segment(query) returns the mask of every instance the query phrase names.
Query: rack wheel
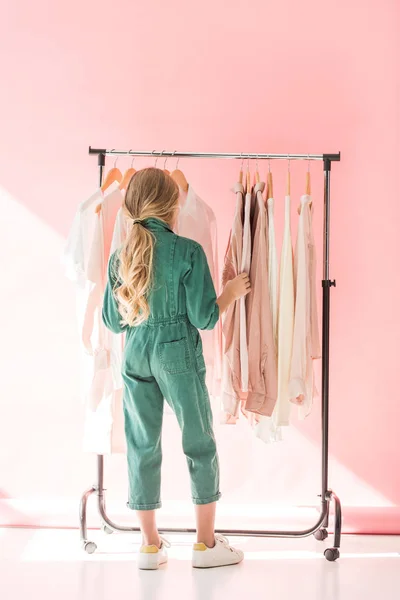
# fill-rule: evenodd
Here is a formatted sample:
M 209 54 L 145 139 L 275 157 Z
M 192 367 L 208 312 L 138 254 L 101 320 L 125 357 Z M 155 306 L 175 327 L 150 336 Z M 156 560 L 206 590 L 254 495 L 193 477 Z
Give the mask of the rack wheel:
M 110 535 L 114 533 L 114 530 L 109 527 L 105 524 L 104 525 L 103 523 L 102 528 L 103 533 Z
M 97 549 L 97 545 L 94 542 L 88 541 L 85 542 L 84 541 L 82 546 L 84 551 L 89 554 L 93 554 L 96 550 Z
M 328 537 L 328 533 L 326 529 L 324 528 L 321 529 L 316 531 L 314 534 L 315 539 L 319 541 L 323 541 Z
M 326 549 L 324 553 L 325 558 L 329 561 L 332 562 L 336 561 L 340 556 L 340 552 L 338 548 L 328 548 L 330 549 Z

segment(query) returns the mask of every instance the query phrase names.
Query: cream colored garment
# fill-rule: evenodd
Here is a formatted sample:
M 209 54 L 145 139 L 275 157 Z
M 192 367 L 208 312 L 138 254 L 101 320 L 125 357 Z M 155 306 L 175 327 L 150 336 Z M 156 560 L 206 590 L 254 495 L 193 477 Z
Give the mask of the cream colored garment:
M 89 259 L 88 278 L 93 283 L 92 300 L 89 304 L 86 318 L 88 322 L 93 323 L 93 329 L 86 328 L 86 334 L 90 336 L 91 344 L 94 348 L 95 368 L 92 388 L 94 391 L 87 406 L 84 436 L 84 451 L 102 454 L 126 452 L 126 445 L 123 433 L 122 404 L 122 390 L 116 368 L 113 362 L 117 358 L 112 354 L 118 342 L 110 331 L 106 329 L 102 321 L 102 304 L 106 282 L 108 260 L 111 252 L 115 226 L 117 215 L 123 203 L 123 193 L 117 188 L 104 196 L 97 218 L 94 238 Z
M 241 385 L 240 342 L 240 301 L 236 301 L 227 309 L 223 323 L 223 337 L 224 344 L 223 348 L 222 391 L 222 404 L 227 416 L 228 422 L 235 422 L 229 419 L 229 414 L 237 418 L 239 409 Z M 236 203 L 234 219 L 225 258 L 222 280 L 222 287 L 240 273 L 242 262 L 243 234 L 243 201 L 244 189 L 242 183 L 237 183 L 234 188 L 236 195 Z
M 304 418 L 310 413 L 312 406 L 314 391 L 313 359 L 320 358 L 321 354 L 319 340 L 316 289 L 316 261 L 315 246 L 312 225 L 312 215 L 311 196 L 304 195 L 301 199 L 295 259 L 295 311 L 293 345 L 290 374 L 289 393 L 291 401 L 299 405 L 299 418 Z
M 85 287 L 87 279 L 86 276 L 87 264 L 95 227 L 94 208 L 104 198 L 100 188 L 94 194 L 80 204 L 75 215 L 67 240 L 62 258 L 62 262 L 65 268 L 65 275 L 72 281 L 77 284 L 80 288 Z
M 214 213 L 210 206 L 198 196 L 190 184 L 187 193 L 180 190 L 181 204 L 176 230 L 179 235 L 192 239 L 201 244 L 205 252 L 217 295 L 219 291 L 218 250 L 217 220 Z M 219 397 L 221 385 L 221 365 L 222 331 L 220 319 L 214 330 L 200 332 L 202 340 L 204 357 L 207 369 L 206 380 L 208 389 L 211 395 Z
M 254 236 L 254 243 L 251 262 L 250 277 L 252 288 L 248 298 L 247 325 L 250 331 L 248 352 L 249 358 L 249 391 L 246 403 L 246 410 L 262 415 L 271 416 L 277 399 L 277 377 L 276 352 L 274 343 L 273 328 L 268 280 L 268 237 L 266 211 L 262 193 L 265 183 L 259 183 L 254 187 L 257 198 L 258 213 Z
M 274 199 L 269 197 L 267 201 L 268 221 L 268 279 L 273 330 L 275 350 L 277 350 L 277 335 L 278 313 L 278 277 L 277 256 L 274 215 Z M 276 404 L 273 413 L 271 417 L 265 416 L 259 416 L 255 425 L 255 432 L 257 437 L 268 443 L 282 440 L 282 433 L 281 428 L 276 425 L 275 417 L 277 406 Z
M 86 407 L 83 447 L 85 451 L 101 454 L 107 454 L 113 451 L 122 451 L 124 447 L 124 438 L 120 422 L 114 421 L 115 387 L 111 366 L 110 348 L 108 334 L 102 323 L 101 316 L 102 301 L 108 257 L 110 251 L 116 213 L 122 204 L 123 199 L 116 182 L 107 191 L 104 197 L 100 189 L 87 201 L 80 205 L 69 236 L 64 256 L 67 276 L 77 282 L 77 312 L 80 335 L 84 351 L 82 359 L 84 386 L 84 396 Z M 100 202 L 103 209 L 97 214 L 95 209 Z
M 280 266 L 280 283 L 279 306 L 278 331 L 278 400 L 274 410 L 274 420 L 275 424 L 285 426 L 289 425 L 289 421 L 291 406 L 288 387 L 289 383 L 293 340 L 294 318 L 294 287 L 293 254 L 291 231 L 291 205 L 290 196 L 286 196 L 285 201 L 285 213 L 284 230 Z
M 247 298 L 243 296 L 240 300 L 240 346 L 241 388 L 242 392 L 248 392 L 249 376 L 248 338 L 246 319 L 246 308 Z M 250 274 L 251 258 L 251 229 L 250 216 L 252 200 L 251 192 L 246 194 L 245 203 L 243 225 L 243 240 L 241 266 L 240 272 Z
M 109 345 L 111 353 L 110 357 L 114 384 L 115 389 L 123 389 L 122 368 L 123 352 L 125 340 L 125 334 L 113 334 L 110 330 L 106 330 L 109 337 Z M 110 252 L 110 257 L 116 250 L 120 249 L 126 238 L 127 232 L 127 220 L 125 216 L 123 208 L 120 208 L 116 216 Z

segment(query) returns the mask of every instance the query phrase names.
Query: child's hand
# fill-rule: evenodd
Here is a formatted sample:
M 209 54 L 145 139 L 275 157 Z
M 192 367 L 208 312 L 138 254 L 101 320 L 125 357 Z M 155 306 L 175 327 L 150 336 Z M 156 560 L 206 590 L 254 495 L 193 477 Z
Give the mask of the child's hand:
M 226 283 L 225 290 L 231 296 L 233 301 L 238 299 L 248 294 L 251 290 L 251 286 L 248 274 L 247 273 L 243 273 Z

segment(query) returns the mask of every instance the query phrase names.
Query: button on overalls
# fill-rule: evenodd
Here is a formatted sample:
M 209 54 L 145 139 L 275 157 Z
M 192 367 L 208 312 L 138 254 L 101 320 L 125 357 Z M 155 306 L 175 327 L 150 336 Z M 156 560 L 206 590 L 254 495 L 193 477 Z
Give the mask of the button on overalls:
M 128 452 L 129 496 L 128 507 L 137 510 L 160 509 L 161 459 L 161 435 L 164 397 L 175 412 L 182 432 L 183 449 L 186 456 L 191 479 L 192 496 L 194 504 L 206 504 L 219 500 L 219 466 L 212 424 L 212 415 L 209 397 L 205 382 L 205 366 L 199 329 L 212 329 L 218 321 L 219 313 L 215 291 L 204 251 L 197 242 L 175 235 L 164 221 L 152 218 L 142 223 L 155 236 L 153 285 L 147 297 L 151 314 L 146 322 L 136 327 L 121 325 L 121 316 L 113 293 L 118 271 L 118 250 L 110 259 L 103 308 L 103 322 L 114 333 L 127 332 L 123 364 L 125 429 Z

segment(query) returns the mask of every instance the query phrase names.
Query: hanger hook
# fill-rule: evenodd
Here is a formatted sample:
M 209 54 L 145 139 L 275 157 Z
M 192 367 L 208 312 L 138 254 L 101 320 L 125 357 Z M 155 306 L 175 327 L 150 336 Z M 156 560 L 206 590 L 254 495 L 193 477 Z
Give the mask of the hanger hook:
M 311 161 L 310 156 L 308 153 L 308 173 L 310 173 L 310 165 Z
M 258 173 L 259 169 L 259 165 L 258 160 L 259 160 L 259 156 L 257 153 L 256 162 L 256 170 Z
M 247 169 L 248 174 L 250 171 L 250 153 L 248 156 Z
M 155 167 L 157 167 L 157 164 L 160 157 L 162 156 L 163 152 L 164 151 L 160 151 L 159 156 L 158 155 L 155 161 Z
M 177 160 L 177 162 L 175 168 L 175 170 L 178 170 L 179 161 L 179 157 Z M 172 153 L 172 158 L 174 157 L 177 151 L 175 149 Z
M 135 159 L 135 155 L 134 157 L 133 155 L 131 163 L 131 167 L 129 168 L 133 168 L 133 163 Z M 129 152 L 130 155 L 131 153 L 133 150 L 134 149 L 130 149 Z
M 153 158 L 154 156 L 154 152 L 155 154 L 156 150 L 154 150 L 151 152 L 152 156 Z M 154 167 L 156 166 L 157 158 L 156 158 L 155 162 Z
M 241 151 L 240 156 L 242 160 L 241 165 L 241 171 L 243 171 L 243 167 L 244 161 L 243 153 Z
M 116 168 L 117 162 L 119 157 L 117 156 L 119 155 L 117 155 L 114 162 L 114 168 Z M 115 149 L 113 149 L 112 148 L 111 153 L 114 153 L 115 151 Z
M 268 157 L 268 172 L 271 173 L 271 167 L 269 155 Z
M 290 173 L 290 154 L 288 154 L 288 173 Z
M 167 155 L 166 158 L 164 162 L 164 170 L 166 170 L 166 165 L 169 157 Z

